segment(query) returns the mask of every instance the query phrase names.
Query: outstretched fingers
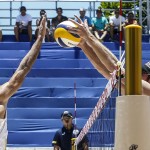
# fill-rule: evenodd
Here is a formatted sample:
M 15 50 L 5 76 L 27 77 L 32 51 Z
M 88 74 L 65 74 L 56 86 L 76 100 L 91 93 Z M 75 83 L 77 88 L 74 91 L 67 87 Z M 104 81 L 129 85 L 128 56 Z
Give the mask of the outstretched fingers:
M 74 21 L 76 20 L 70 19 L 68 20 L 70 21 L 76 25 L 76 27 L 72 27 L 68 26 L 68 31 L 72 33 L 77 34 L 80 36 L 81 36 L 81 32 L 83 27 L 83 23 L 81 19 L 75 15 L 76 19 L 77 17 L 78 22 Z
M 74 15 L 77 20 L 78 20 L 79 24 L 82 24 L 83 23 L 81 19 L 76 15 Z
M 89 30 L 87 19 L 84 20 L 84 25 L 87 30 Z

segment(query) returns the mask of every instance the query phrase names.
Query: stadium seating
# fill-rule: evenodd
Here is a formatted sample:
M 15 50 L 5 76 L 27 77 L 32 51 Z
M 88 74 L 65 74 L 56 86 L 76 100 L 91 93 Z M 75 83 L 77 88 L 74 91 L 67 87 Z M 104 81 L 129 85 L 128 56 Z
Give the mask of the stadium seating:
M 40 54 L 31 71 L 26 78 L 22 86 L 17 93 L 13 95 L 8 104 L 8 127 L 9 131 L 8 142 L 8 146 L 18 147 L 19 146 L 31 147 L 36 146 L 51 146 L 52 139 L 56 130 L 62 126 L 60 118 L 61 113 L 65 110 L 70 110 L 74 115 L 74 83 L 76 83 L 77 89 L 77 126 L 81 128 L 83 127 L 90 115 L 107 83 L 107 81 L 102 75 L 97 72 L 81 50 L 77 48 L 70 48 L 66 49 L 62 48 L 56 43 L 43 43 Z M 15 71 L 22 59 L 34 43 L 24 42 L 7 42 L 9 41 L 0 43 L 0 84 L 2 84 L 9 80 L 9 79 Z M 104 147 L 109 145 L 113 146 L 114 140 L 114 135 L 115 103 L 115 99 L 113 96 L 107 104 L 98 121 L 101 126 L 101 133 L 98 132 L 97 138 L 101 138 L 101 143 L 96 143 L 96 139 L 91 141 L 91 146 L 102 146 Z M 150 43 L 143 43 L 142 46 L 143 49 L 142 54 L 142 62 L 144 63 L 150 59 Z M 105 45 L 112 50 L 112 51 L 118 58 L 119 54 L 119 43 L 106 42 Z M 89 132 L 89 137 L 94 133 Z M 6 38 L 11 39 L 12 37 Z

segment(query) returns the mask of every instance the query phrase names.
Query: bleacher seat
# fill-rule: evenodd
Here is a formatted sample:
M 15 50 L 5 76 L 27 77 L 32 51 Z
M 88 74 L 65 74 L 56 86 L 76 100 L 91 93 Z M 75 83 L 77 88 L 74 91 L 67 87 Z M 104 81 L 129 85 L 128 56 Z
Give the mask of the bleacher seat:
M 14 35 L 3 35 L 3 41 L 6 42 L 15 42 L 16 40 Z M 150 41 L 150 35 L 148 34 L 143 34 L 142 37 L 142 42 L 146 42 L 149 43 Z M 28 42 L 29 40 L 28 36 L 26 35 L 20 35 L 20 41 L 23 42 Z M 108 34 L 104 40 L 107 42 L 111 42 L 109 40 L 110 36 Z M 118 36 L 114 37 L 118 40 L 119 40 L 119 37 Z M 34 37 L 36 36 L 32 35 L 32 38 L 34 42 Z
M 17 93 L 12 96 L 15 97 L 74 97 L 74 90 L 73 86 L 72 88 L 67 87 L 57 88 L 41 87 L 35 87 L 31 88 L 33 87 L 28 88 L 24 87 L 25 88 L 20 88 L 17 92 Z M 104 88 L 103 87 L 99 88 L 101 87 L 80 87 L 79 89 L 78 87 L 78 92 L 77 97 L 88 97 L 86 98 L 91 97 L 99 97 L 99 96 L 103 91 Z
M 63 87 L 73 87 L 75 82 L 77 84 L 77 88 L 80 87 L 102 87 L 104 88 L 107 82 L 107 79 L 103 78 L 70 78 L 72 77 L 66 78 L 48 78 L 38 77 L 34 78 L 30 77 L 31 78 L 26 78 L 22 85 L 22 87 L 53 87 L 51 88 L 60 87 L 58 88 Z M 8 81 L 10 79 L 8 78 L 1 77 L 0 80 L 0 84 L 2 84 Z

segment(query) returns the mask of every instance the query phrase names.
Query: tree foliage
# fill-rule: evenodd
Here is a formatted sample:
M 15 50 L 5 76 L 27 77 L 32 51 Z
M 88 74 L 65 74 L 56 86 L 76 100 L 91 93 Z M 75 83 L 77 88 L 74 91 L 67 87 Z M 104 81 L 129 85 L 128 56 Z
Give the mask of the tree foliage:
M 120 8 L 120 3 L 118 2 L 101 2 L 100 9 L 101 7 L 104 11 L 105 16 L 107 17 L 112 14 L 112 12 L 115 10 L 113 9 Z M 122 2 L 122 8 L 123 12 L 122 10 L 123 16 L 127 16 L 125 15 L 127 14 L 129 10 L 134 10 L 134 7 L 137 6 L 138 6 L 138 1 L 135 2 L 137 3 L 129 2 Z
M 139 0 L 135 1 L 129 2 L 122 2 L 122 11 L 123 9 L 122 13 L 125 18 L 126 16 L 129 11 L 133 11 L 135 12 L 135 16 L 138 21 L 139 19 L 139 10 L 136 10 L 135 7 L 141 9 L 142 9 L 142 18 L 145 18 L 147 15 L 146 10 L 147 12 L 147 4 L 146 0 L 143 0 L 142 3 L 142 8 L 139 8 Z M 108 19 L 108 16 L 112 15 L 112 14 L 114 10 L 115 9 L 120 7 L 120 3 L 118 2 L 101 2 L 101 5 L 99 7 L 100 9 L 101 7 L 104 12 L 104 14 Z M 145 19 L 144 21 L 143 19 L 142 25 L 147 25 L 147 19 Z

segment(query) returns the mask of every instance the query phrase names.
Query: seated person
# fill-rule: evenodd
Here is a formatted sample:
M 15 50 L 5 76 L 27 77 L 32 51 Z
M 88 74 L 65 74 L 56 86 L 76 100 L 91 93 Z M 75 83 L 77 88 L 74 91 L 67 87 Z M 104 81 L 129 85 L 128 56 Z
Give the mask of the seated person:
M 135 20 L 134 15 L 132 11 L 129 11 L 128 14 L 127 18 L 124 23 L 123 26 L 126 26 L 132 24 L 138 25 L 138 23 L 136 19 Z
M 57 15 L 56 17 L 52 18 L 52 29 L 54 33 L 55 29 L 59 23 L 63 22 L 64 21 L 68 20 L 68 18 L 67 17 L 62 15 L 63 11 L 64 10 L 60 7 L 56 9 Z
M 50 42 L 50 34 L 49 36 L 50 30 L 50 21 L 51 20 L 47 19 L 46 12 L 46 11 L 42 9 L 40 12 L 40 19 L 39 17 L 36 21 L 36 25 L 37 27 L 35 31 L 35 38 L 37 39 L 40 25 L 42 18 L 42 16 L 45 16 L 46 18 L 46 22 L 47 20 L 46 24 L 46 37 L 48 42 Z
M 111 40 L 113 41 L 114 39 L 114 34 L 116 34 L 120 32 L 120 20 L 121 18 L 121 23 L 122 25 L 125 21 L 125 18 L 119 14 L 119 9 L 117 9 L 119 8 L 115 9 L 115 13 L 114 11 L 115 15 L 109 17 L 110 31 Z
M 128 25 L 135 24 L 133 25 L 138 25 L 138 23 L 136 19 L 135 20 L 134 15 L 132 11 L 130 11 L 129 13 L 128 11 L 128 15 L 127 18 L 123 24 L 122 23 L 122 27 L 124 27 Z M 124 38 L 125 40 L 125 36 L 124 34 Z M 124 31 L 125 29 L 125 27 L 124 29 L 123 31 L 126 32 Z
M 26 7 L 24 6 L 23 5 L 20 9 L 20 15 L 17 16 L 16 20 L 16 24 L 14 28 L 14 30 L 15 36 L 17 41 L 19 41 L 19 34 L 28 34 L 29 38 L 29 41 L 32 41 L 32 26 L 31 28 L 32 24 L 32 19 L 31 15 L 27 14 L 26 11 Z
M 92 18 L 92 24 L 93 32 L 95 36 L 98 40 L 102 42 L 105 37 L 107 33 L 108 24 L 108 20 L 102 15 L 102 10 L 101 9 L 97 9 L 96 12 L 97 17 L 96 18 Z
M 0 41 L 2 41 L 2 29 L 0 27 Z
M 86 14 L 86 10 L 84 8 L 80 8 L 79 12 L 80 14 L 80 19 L 84 22 L 85 19 L 87 19 L 88 26 L 91 27 L 92 27 L 91 19 L 87 16 L 84 14 Z M 78 22 L 78 20 L 76 19 L 74 20 Z M 91 30 L 93 28 L 88 28 Z

